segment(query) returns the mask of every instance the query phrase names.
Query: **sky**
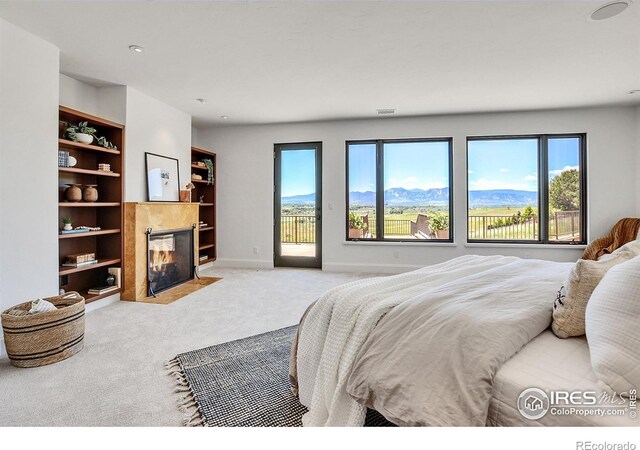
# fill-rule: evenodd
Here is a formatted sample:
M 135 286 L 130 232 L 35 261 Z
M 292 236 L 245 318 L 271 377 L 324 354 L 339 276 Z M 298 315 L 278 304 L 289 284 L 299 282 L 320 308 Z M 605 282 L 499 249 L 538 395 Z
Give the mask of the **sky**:
M 503 140 L 484 140 L 470 141 L 468 145 L 468 182 L 470 190 L 511 189 L 538 192 L 538 176 L 537 139 Z M 566 170 L 578 168 L 580 151 L 578 138 L 555 138 L 549 140 L 549 180 Z
M 353 192 L 358 192 L 375 191 L 376 187 L 376 176 L 375 172 L 376 166 L 376 144 L 349 144 L 349 190 Z
M 510 189 L 532 191 L 538 191 L 537 148 L 537 139 L 504 140 L 484 140 L 470 141 L 468 147 L 468 181 L 470 190 Z M 406 142 L 401 143 L 385 143 L 384 148 L 384 190 L 400 186 L 406 189 L 424 189 L 448 187 L 448 142 Z M 315 192 L 315 150 L 292 150 L 282 152 L 282 197 L 309 194 Z M 351 144 L 349 148 L 349 189 L 353 192 L 375 191 L 376 144 Z M 579 164 L 579 138 L 555 138 L 549 140 L 549 175 L 551 179 L 567 169 L 577 168 Z
M 282 151 L 281 155 L 282 165 L 281 197 L 287 197 L 297 195 L 303 195 L 315 192 L 315 150 L 311 149 L 309 150 L 296 150 Z
M 447 142 L 406 142 L 402 143 L 384 143 L 384 164 L 385 168 L 384 181 L 384 190 L 400 187 L 407 189 L 418 189 L 427 190 L 433 188 L 443 188 L 449 185 L 448 155 L 449 151 Z M 353 192 L 375 191 L 375 171 L 376 149 L 375 144 L 351 144 L 349 148 L 349 190 Z

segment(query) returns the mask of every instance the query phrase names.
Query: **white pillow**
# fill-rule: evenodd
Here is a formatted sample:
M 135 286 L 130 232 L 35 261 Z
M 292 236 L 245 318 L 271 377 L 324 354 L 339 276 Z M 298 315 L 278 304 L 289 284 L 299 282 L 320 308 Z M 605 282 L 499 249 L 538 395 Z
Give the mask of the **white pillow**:
M 609 270 L 593 292 L 586 308 L 586 333 L 590 350 L 592 367 L 600 381 L 619 394 L 628 393 L 631 388 L 640 389 L 640 256 L 615 266 Z
M 597 261 L 608 261 L 614 258 L 616 253 L 617 252 L 622 248 L 626 246 L 637 247 L 640 245 L 640 231 L 639 229 L 638 235 L 635 241 L 631 241 L 624 246 L 617 249 L 614 252 L 610 253 L 606 253 L 597 258 Z
M 566 338 L 585 335 L 585 311 L 591 295 L 598 284 L 608 271 L 613 267 L 640 255 L 640 241 L 632 241 L 614 251 L 608 259 L 595 261 L 591 260 L 580 260 L 574 265 L 560 290 L 559 290 L 553 306 L 553 313 L 552 330 L 559 338 Z

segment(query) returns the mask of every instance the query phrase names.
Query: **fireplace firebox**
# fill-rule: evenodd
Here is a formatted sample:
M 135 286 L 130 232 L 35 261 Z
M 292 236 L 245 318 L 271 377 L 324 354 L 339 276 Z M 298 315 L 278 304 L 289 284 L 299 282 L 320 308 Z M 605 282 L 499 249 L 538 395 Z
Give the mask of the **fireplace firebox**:
M 195 225 L 189 228 L 161 231 L 155 231 L 151 228 L 147 228 L 147 265 L 148 269 L 147 286 L 147 295 L 155 298 L 156 294 L 191 280 L 197 275 L 194 260 L 194 238 L 196 229 Z

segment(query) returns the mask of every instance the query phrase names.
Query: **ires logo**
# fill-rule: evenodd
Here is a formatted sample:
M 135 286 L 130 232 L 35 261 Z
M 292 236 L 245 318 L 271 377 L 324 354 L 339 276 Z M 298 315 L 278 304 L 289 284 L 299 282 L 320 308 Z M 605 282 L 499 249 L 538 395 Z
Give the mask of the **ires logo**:
M 594 391 L 575 391 L 571 392 L 565 391 L 551 391 L 549 394 L 550 403 L 554 406 L 593 406 L 598 404 L 598 394 Z
M 544 391 L 538 388 L 528 388 L 522 391 L 517 401 L 517 407 L 521 415 L 530 420 L 537 420 L 549 413 L 553 415 L 600 416 L 618 416 L 628 414 L 633 420 L 636 416 L 636 392 L 634 388 L 627 393 L 613 393 L 590 391 L 566 391 L 562 390 Z
M 517 408 L 522 416 L 530 420 L 536 420 L 545 416 L 550 408 L 550 399 L 546 392 L 538 388 L 528 388 L 521 392 L 517 401 Z

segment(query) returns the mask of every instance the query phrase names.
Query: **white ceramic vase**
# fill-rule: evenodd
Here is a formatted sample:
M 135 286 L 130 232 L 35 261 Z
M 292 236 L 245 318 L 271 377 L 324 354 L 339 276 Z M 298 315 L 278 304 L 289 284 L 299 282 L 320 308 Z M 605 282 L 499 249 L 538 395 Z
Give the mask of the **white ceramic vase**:
M 69 223 L 65 224 L 64 225 L 63 230 L 68 231 L 73 229 L 72 224 L 67 224 Z
M 92 135 L 84 133 L 76 133 L 76 138 L 78 142 L 85 144 L 90 144 L 92 143 L 94 138 Z

